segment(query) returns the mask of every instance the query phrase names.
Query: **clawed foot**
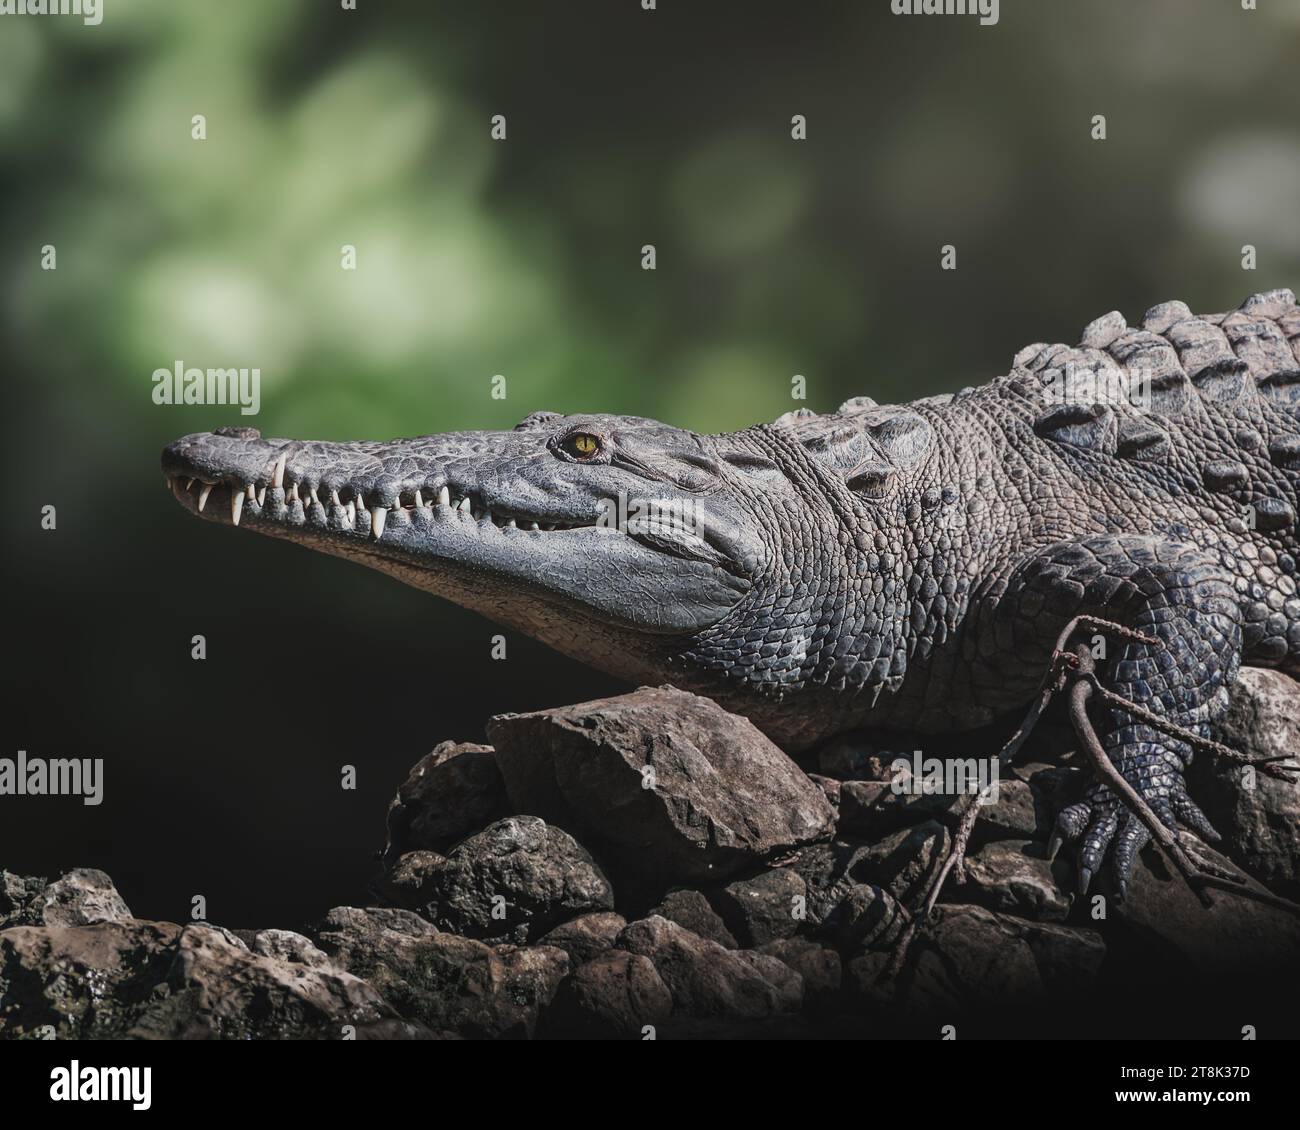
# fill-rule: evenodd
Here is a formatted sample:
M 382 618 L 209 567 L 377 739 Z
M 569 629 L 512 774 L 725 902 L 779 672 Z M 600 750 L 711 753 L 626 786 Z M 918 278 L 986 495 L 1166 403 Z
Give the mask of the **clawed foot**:
M 1108 851 L 1119 898 L 1125 897 L 1138 854 L 1152 836 L 1142 820 L 1105 784 L 1094 784 L 1082 800 L 1064 809 L 1059 815 L 1049 845 L 1049 856 L 1054 858 L 1062 843 L 1077 844 L 1078 890 L 1083 896 L 1102 866 Z M 1112 757 L 1117 769 L 1177 840 L 1180 822 L 1211 843 L 1222 839 L 1187 792 L 1181 759 L 1170 752 L 1149 746 Z

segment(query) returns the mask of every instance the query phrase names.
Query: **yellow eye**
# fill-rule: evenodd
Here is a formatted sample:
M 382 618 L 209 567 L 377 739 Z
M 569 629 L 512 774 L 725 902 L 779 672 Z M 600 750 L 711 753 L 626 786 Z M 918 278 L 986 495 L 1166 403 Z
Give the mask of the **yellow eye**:
M 575 433 L 566 440 L 565 445 L 570 454 L 580 458 L 589 458 L 599 453 L 601 445 L 597 437 L 588 433 Z

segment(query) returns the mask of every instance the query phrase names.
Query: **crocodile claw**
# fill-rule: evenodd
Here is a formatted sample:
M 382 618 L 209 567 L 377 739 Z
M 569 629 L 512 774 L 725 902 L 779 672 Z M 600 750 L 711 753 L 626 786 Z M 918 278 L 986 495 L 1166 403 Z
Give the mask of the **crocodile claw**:
M 1151 839 L 1151 832 L 1135 812 L 1131 812 L 1107 786 L 1098 783 L 1089 789 L 1084 799 L 1060 812 L 1048 845 L 1048 857 L 1053 859 L 1063 842 L 1077 844 L 1079 894 L 1085 894 L 1108 854 L 1118 899 L 1126 898 L 1139 853 Z M 1176 771 L 1170 756 L 1160 764 L 1134 762 L 1125 776 L 1140 793 L 1155 815 L 1177 840 L 1180 822 L 1206 841 L 1217 842 L 1221 837 L 1188 794 L 1180 767 Z

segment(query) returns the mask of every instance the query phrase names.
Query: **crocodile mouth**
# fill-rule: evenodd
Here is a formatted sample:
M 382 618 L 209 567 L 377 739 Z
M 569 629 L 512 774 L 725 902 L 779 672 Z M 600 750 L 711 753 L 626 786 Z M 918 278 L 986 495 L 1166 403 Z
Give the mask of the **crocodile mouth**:
M 571 530 L 603 528 L 600 521 L 557 520 L 552 516 L 530 515 L 489 508 L 479 495 L 442 486 L 435 490 L 410 489 L 401 491 L 390 505 L 380 505 L 374 492 L 368 500 L 364 490 L 347 484 L 334 489 L 285 481 L 283 456 L 266 484 L 234 479 L 213 480 L 181 474 L 165 474 L 165 479 L 176 500 L 192 512 L 212 521 L 257 526 L 269 522 L 281 527 L 348 533 L 379 542 L 388 529 L 446 517 L 526 533 L 552 533 Z
M 629 518 L 625 500 L 585 498 L 564 504 L 542 495 L 525 504 L 504 498 L 499 488 L 491 491 L 436 473 L 419 483 L 377 485 L 374 478 L 315 472 L 304 474 L 293 466 L 293 444 L 266 455 L 253 450 L 248 459 L 191 459 L 180 441 L 165 453 L 162 473 L 174 498 L 186 509 L 208 521 L 249 528 L 271 535 L 331 544 L 366 557 L 387 553 L 441 556 L 436 548 L 449 532 L 495 534 L 523 546 L 533 540 L 622 535 L 648 553 L 706 565 L 743 577 L 744 573 L 725 531 L 706 521 L 687 520 L 669 503 L 642 508 Z
M 407 583 L 494 616 L 526 599 L 557 600 L 613 623 L 628 624 L 656 634 L 696 630 L 714 623 L 752 588 L 752 581 L 735 563 L 723 529 L 683 527 L 656 517 L 626 523 L 592 492 L 565 498 L 525 485 L 512 492 L 490 478 L 480 483 L 459 471 L 425 470 L 423 480 L 401 482 L 374 453 L 390 445 L 356 445 L 329 461 L 291 441 L 263 441 L 255 435 L 211 433 L 180 439 L 163 451 L 162 470 L 173 499 L 201 519 L 291 541 L 386 572 Z
M 408 488 L 392 493 L 386 505 L 380 504 L 378 492 L 347 483 L 332 488 L 287 478 L 284 453 L 263 479 L 213 478 L 168 469 L 163 476 L 173 496 L 184 508 L 206 520 L 318 544 L 326 541 L 345 554 L 369 558 L 386 553 L 417 562 L 453 533 L 496 534 L 506 539 L 543 539 L 550 545 L 576 538 L 595 546 L 594 537 L 614 537 L 631 542 L 647 553 L 715 568 L 743 577 L 738 565 L 711 539 L 705 526 L 694 530 L 670 511 L 666 517 L 655 513 L 624 522 L 598 512 L 586 519 L 565 515 L 532 513 L 485 502 L 480 493 L 444 483 L 434 488 Z

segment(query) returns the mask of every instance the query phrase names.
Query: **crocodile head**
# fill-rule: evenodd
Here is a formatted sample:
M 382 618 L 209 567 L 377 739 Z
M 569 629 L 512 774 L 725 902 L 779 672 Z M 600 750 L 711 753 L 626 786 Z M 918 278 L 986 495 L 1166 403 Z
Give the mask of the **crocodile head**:
M 161 466 L 173 495 L 185 508 L 209 521 L 281 537 L 365 564 L 527 633 L 576 658 L 625 678 L 648 679 L 668 674 L 667 655 L 727 616 L 750 594 L 769 554 L 750 466 L 765 460 L 732 443 L 724 453 L 711 438 L 642 418 L 606 415 L 563 416 L 539 411 L 510 431 L 459 432 L 382 442 L 329 443 L 263 438 L 252 428 L 227 428 L 183 437 L 165 448 Z

